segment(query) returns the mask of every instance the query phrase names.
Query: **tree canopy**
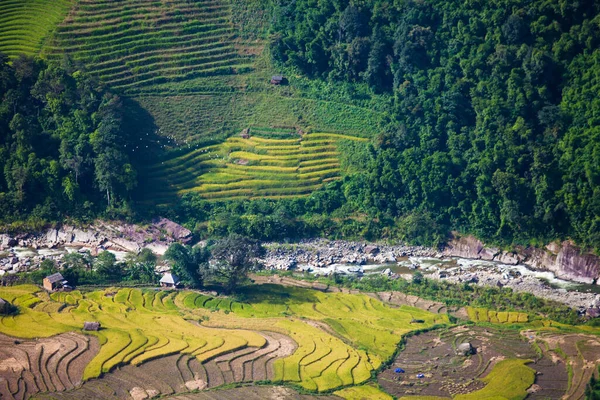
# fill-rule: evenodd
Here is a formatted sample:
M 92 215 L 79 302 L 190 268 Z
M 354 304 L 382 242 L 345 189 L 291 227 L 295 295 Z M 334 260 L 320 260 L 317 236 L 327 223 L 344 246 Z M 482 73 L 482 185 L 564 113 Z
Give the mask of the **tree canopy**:
M 67 66 L 49 65 L 42 61 L 22 56 L 14 59 L 10 65 L 6 56 L 0 53 L 0 172 L 0 222 L 12 222 L 20 219 L 41 220 L 54 220 L 66 216 L 81 218 L 91 217 L 104 210 L 120 207 L 127 203 L 137 182 L 137 173 L 130 155 L 132 137 L 123 127 L 123 106 L 119 97 L 104 90 L 81 71 L 73 70 Z
M 275 60 L 315 78 L 370 86 L 373 91 L 391 96 L 388 129 L 381 134 L 374 149 L 357 151 L 355 159 L 369 160 L 365 168 L 346 181 L 341 190 L 353 209 L 381 218 L 399 219 L 409 215 L 429 216 L 433 225 L 473 233 L 484 239 L 507 243 L 574 237 L 579 243 L 600 249 L 600 97 L 600 2 L 589 0 L 576 1 L 458 0 L 404 1 L 374 0 L 300 0 L 275 2 L 272 51 Z

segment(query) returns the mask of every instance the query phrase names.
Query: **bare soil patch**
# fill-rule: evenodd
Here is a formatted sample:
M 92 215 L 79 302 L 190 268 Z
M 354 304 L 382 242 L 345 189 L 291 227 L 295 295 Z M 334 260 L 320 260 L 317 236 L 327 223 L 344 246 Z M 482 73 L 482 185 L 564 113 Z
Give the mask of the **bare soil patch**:
M 537 371 L 536 380 L 536 391 L 527 398 L 560 399 L 567 389 L 567 373 L 564 362 L 554 363 L 549 355 L 544 354 L 540 357 L 530 342 L 517 331 L 508 329 L 473 326 L 461 326 L 447 330 L 430 332 L 407 338 L 405 349 L 397 356 L 392 365 L 378 376 L 378 381 L 387 392 L 398 397 L 411 395 L 452 397 L 457 394 L 468 393 L 481 389 L 484 385 L 479 379 L 487 375 L 498 361 L 509 358 L 533 359 L 529 366 Z M 475 348 L 475 354 L 468 356 L 458 355 L 456 351 L 457 345 L 468 341 Z M 394 372 L 400 367 L 405 373 Z M 423 378 L 418 378 L 417 374 L 423 374 Z
M 179 354 L 158 358 L 139 365 L 125 365 L 99 378 L 85 382 L 81 387 L 69 391 L 39 395 L 39 399 L 74 399 L 89 398 L 93 392 L 93 399 L 142 399 L 208 389 L 214 388 L 225 384 L 245 383 L 272 379 L 274 375 L 273 364 L 275 360 L 292 354 L 297 348 L 296 343 L 287 336 L 272 332 L 259 332 L 267 342 L 262 348 L 248 347 L 229 352 L 201 364 L 193 355 Z M 206 397 L 220 399 L 221 397 Z
M 319 396 L 307 395 L 302 395 L 291 389 L 286 387 L 276 386 L 246 386 L 237 388 L 209 391 L 179 395 L 166 398 L 170 400 L 340 400 L 340 397 L 332 395 Z
M 49 391 L 63 391 L 72 389 L 81 384 L 82 377 L 84 368 L 98 352 L 99 346 L 97 338 L 73 333 L 67 333 L 48 338 L 29 340 L 17 339 L 0 334 L 0 399 L 26 399 L 40 392 Z

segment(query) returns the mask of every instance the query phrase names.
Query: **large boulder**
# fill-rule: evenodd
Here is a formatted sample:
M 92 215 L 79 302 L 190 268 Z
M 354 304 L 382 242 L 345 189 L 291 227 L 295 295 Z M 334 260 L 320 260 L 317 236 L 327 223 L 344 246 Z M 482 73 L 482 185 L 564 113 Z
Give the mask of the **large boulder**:
M 188 243 L 192 238 L 192 232 L 188 229 L 176 223 L 165 218 L 161 218 L 153 222 L 154 226 L 162 230 L 166 231 L 167 234 L 171 236 L 176 240 L 184 243 Z
M 470 342 L 465 342 L 460 344 L 459 344 L 456 349 L 456 353 L 457 355 L 466 356 L 473 354 L 473 348 Z

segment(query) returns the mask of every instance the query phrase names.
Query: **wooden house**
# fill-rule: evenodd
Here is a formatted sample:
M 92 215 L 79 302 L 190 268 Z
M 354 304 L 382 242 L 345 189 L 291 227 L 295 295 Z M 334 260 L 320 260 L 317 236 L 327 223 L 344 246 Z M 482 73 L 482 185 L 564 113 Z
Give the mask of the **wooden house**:
M 161 287 L 172 288 L 176 288 L 180 285 L 180 281 L 178 277 L 174 274 L 170 273 L 165 273 L 161 279 L 160 278 L 160 283 Z
M 58 289 L 62 289 L 63 287 L 68 286 L 68 283 L 60 273 L 56 273 L 43 278 L 43 287 L 48 291 L 54 291 Z
M 283 76 L 279 75 L 274 75 L 276 76 L 272 76 L 270 83 L 274 85 L 280 85 L 284 83 L 285 79 Z

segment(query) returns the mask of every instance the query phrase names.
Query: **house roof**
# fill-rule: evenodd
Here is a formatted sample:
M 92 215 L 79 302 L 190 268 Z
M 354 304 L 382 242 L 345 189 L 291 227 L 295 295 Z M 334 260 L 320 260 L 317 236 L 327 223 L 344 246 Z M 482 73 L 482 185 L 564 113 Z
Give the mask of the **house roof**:
M 98 331 L 100 327 L 100 323 L 98 322 L 84 322 L 83 330 L 90 331 Z
M 175 274 L 169 273 L 165 273 L 161 279 L 160 278 L 160 283 L 175 284 L 179 283 L 179 279 Z
M 279 81 L 283 80 L 283 76 L 281 75 L 274 75 L 273 77 L 272 75 L 272 80 Z
M 7 304 L 7 301 L 1 298 L 0 299 L 0 307 L 5 306 L 3 305 Z
M 64 281 L 64 277 L 59 273 L 55 273 L 46 277 L 50 283 L 56 283 L 62 281 Z

